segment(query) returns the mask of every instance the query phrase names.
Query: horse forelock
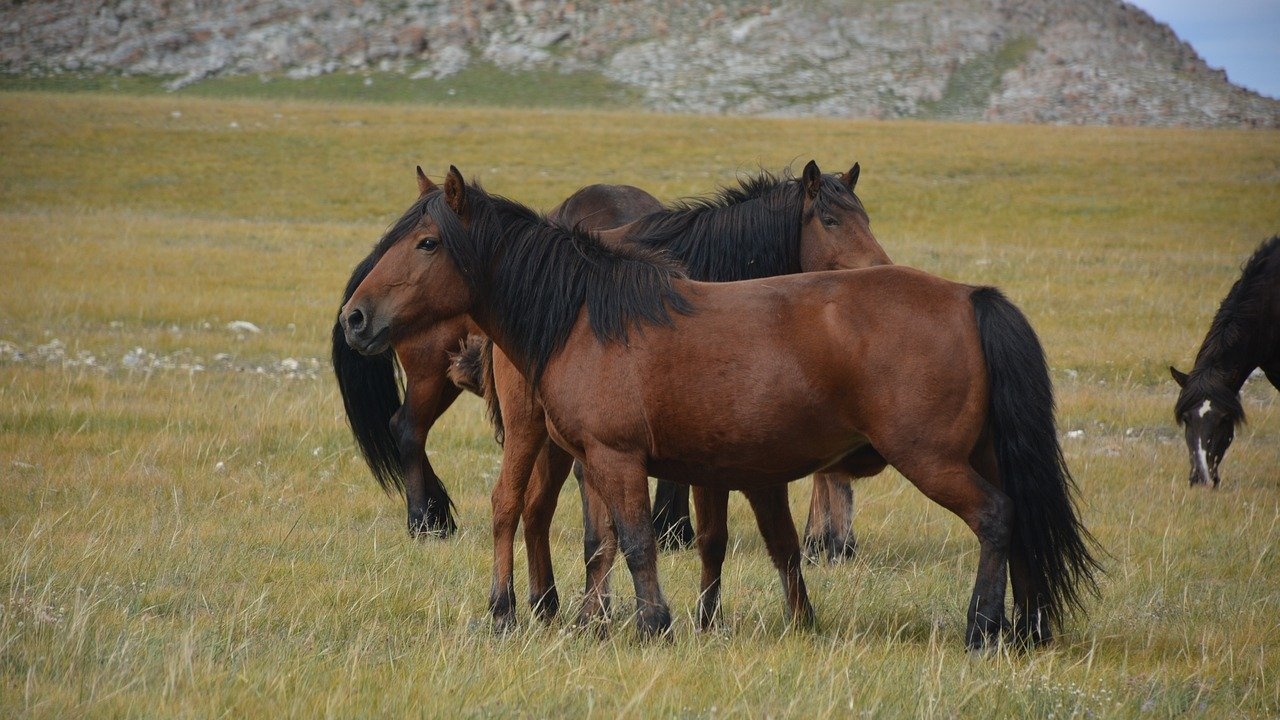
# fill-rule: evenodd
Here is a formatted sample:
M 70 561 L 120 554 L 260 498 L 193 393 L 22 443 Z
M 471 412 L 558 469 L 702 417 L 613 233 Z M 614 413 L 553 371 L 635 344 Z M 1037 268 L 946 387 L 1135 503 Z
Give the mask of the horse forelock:
M 603 244 L 594 233 L 557 226 L 518 202 L 485 192 L 479 185 L 468 185 L 469 229 L 439 198 L 427 203 L 426 210 L 441 229 L 441 240 L 464 278 L 482 300 L 483 311 L 514 349 L 513 357 L 535 387 L 550 359 L 564 346 L 582 308 L 586 307 L 594 335 L 602 342 L 626 341 L 629 329 L 672 322 L 670 311 L 689 313 L 690 307 L 671 282 L 684 276 L 682 268 L 664 251 L 642 247 L 611 248 Z
M 426 212 L 428 201 L 442 192 L 435 190 L 417 199 L 384 233 L 371 250 L 369 258 L 375 262 L 380 259 L 396 242 L 420 223 Z
M 1174 411 L 1177 422 L 1181 425 L 1188 413 L 1202 407 L 1206 401 L 1219 410 L 1236 426 L 1244 422 L 1245 412 L 1237 390 L 1232 389 L 1225 376 L 1219 369 L 1211 367 L 1198 367 L 1189 373 L 1176 401 Z
M 837 209 L 855 211 L 861 214 L 864 218 L 868 217 L 866 210 L 858 197 L 835 176 L 831 175 L 822 175 L 820 190 L 813 203 L 805 214 L 803 220 L 807 221 L 815 214 L 827 213 Z

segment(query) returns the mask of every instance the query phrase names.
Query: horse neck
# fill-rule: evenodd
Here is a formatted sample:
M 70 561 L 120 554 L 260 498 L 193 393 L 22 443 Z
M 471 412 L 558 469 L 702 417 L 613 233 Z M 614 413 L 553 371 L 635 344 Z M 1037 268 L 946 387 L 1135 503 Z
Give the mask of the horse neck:
M 1248 377 L 1258 365 L 1257 359 L 1251 357 L 1246 348 L 1240 347 L 1230 347 L 1206 341 L 1197 357 L 1191 374 L 1211 379 L 1222 384 L 1233 393 L 1238 393 Z M 1238 341 L 1235 345 L 1241 345 Z
M 801 209 L 786 198 L 776 198 L 775 194 L 786 190 L 776 189 L 763 195 L 751 197 L 731 205 L 676 211 L 681 223 L 681 231 L 666 233 L 649 245 L 666 249 L 679 261 L 687 266 L 692 278 L 712 281 L 742 279 L 767 275 L 798 271 L 800 223 Z M 782 240 L 796 246 L 770 248 L 759 246 L 759 240 L 747 245 L 753 231 L 758 234 L 765 218 L 786 226 L 791 230 Z M 761 267 L 754 251 L 769 251 L 772 255 L 783 254 L 794 259 L 795 268 Z M 673 220 L 673 215 L 657 215 L 637 221 L 627 236 L 632 240 L 647 232 L 656 223 Z M 761 219 L 744 223 L 738 218 L 759 212 Z M 728 266 L 723 263 L 741 261 L 741 266 Z M 778 237 L 773 232 L 768 237 Z

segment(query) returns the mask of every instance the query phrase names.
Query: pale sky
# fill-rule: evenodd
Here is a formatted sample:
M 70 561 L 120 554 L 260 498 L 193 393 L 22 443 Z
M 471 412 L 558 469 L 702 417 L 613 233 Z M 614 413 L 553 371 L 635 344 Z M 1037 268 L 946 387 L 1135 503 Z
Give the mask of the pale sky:
M 1274 98 L 1280 98 L 1280 0 L 1126 0 L 1131 4 L 1143 9 L 1155 19 L 1170 26 L 1179 37 L 1190 44 L 1211 67 L 1224 69 L 1230 81 Z

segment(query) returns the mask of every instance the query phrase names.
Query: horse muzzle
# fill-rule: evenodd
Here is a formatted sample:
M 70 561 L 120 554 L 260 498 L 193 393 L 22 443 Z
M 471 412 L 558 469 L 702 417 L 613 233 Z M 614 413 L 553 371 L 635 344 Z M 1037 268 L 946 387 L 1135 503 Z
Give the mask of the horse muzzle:
M 348 311 L 341 313 L 340 318 L 346 341 L 353 349 L 365 355 L 379 355 L 386 351 L 390 345 L 390 327 L 387 323 L 378 322 L 359 306 Z
M 1219 466 L 1222 457 L 1208 454 L 1202 447 L 1191 450 L 1191 467 L 1189 480 L 1191 486 L 1201 485 L 1215 489 L 1220 485 Z

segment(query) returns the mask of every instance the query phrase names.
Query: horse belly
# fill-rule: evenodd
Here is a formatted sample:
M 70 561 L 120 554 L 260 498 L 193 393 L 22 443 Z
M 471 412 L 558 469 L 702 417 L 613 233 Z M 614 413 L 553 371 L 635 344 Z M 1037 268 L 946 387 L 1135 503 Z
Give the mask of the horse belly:
M 655 477 L 699 484 L 694 475 L 711 476 L 724 472 L 729 477 L 755 478 L 749 484 L 796 479 L 833 463 L 868 441 L 860 432 L 841 421 L 821 389 L 810 386 L 801 374 L 777 372 L 748 374 L 754 378 L 749 387 L 736 383 L 718 383 L 706 378 L 699 393 L 694 387 L 684 387 L 656 398 L 652 394 L 647 398 L 649 431 L 652 442 L 649 452 L 654 467 L 669 467 L 670 477 L 655 469 Z

